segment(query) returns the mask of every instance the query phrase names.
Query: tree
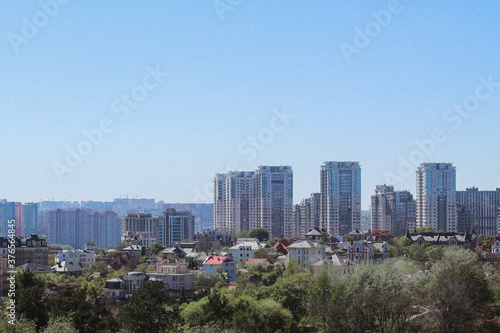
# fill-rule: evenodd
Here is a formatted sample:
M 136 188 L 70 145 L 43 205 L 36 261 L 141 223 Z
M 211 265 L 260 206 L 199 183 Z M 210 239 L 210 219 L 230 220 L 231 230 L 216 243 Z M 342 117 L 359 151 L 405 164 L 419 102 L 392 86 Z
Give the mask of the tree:
M 142 245 L 141 247 L 140 256 L 142 257 L 146 256 L 146 246 Z
M 166 306 L 173 304 L 173 299 L 161 281 L 146 281 L 142 288 L 135 289 L 129 303 L 121 308 L 118 315 L 120 320 L 125 328 L 133 332 L 155 333 L 162 332 L 168 329 L 173 325 L 172 320 L 176 317 L 171 317 L 166 310 Z
M 273 248 L 261 248 L 254 251 L 253 258 L 262 259 L 267 259 L 272 263 L 276 262 L 277 258 L 278 257 L 275 249 Z
M 152 256 L 156 256 L 163 248 L 161 244 L 159 243 L 155 243 L 151 245 L 150 250 Z
M 418 227 L 420 228 L 416 228 L 416 232 L 419 233 L 435 232 L 433 231 L 435 230 L 431 227 Z
M 249 238 L 255 238 L 259 240 L 261 242 L 268 239 L 269 238 L 269 234 L 267 230 L 264 228 L 257 228 L 250 230 L 250 231 L 248 235 Z
M 14 299 L 15 299 L 16 309 L 17 315 L 24 316 L 28 319 L 33 321 L 37 327 L 37 331 L 46 326 L 48 321 L 48 312 L 44 289 L 44 283 L 42 279 L 38 277 L 36 277 L 32 271 L 28 270 L 27 271 L 16 273 L 16 291 Z
M 329 236 L 326 234 L 322 234 L 318 242 L 320 244 L 326 245 L 327 244 L 330 242 Z

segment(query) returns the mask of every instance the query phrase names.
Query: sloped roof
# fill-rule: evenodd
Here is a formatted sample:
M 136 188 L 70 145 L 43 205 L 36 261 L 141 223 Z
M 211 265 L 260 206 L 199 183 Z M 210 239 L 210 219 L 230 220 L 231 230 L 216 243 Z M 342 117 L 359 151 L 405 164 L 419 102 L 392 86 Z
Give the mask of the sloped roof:
M 302 240 L 304 241 L 297 242 L 287 247 L 290 249 L 313 248 L 326 248 L 326 246 L 321 244 L 315 243 L 313 241 L 309 240 Z
M 78 265 L 75 265 L 69 262 L 65 261 L 63 261 L 52 267 L 56 272 L 80 272 L 84 269 Z
M 220 265 L 225 262 L 229 262 L 234 261 L 232 258 L 225 256 L 211 256 L 207 258 L 203 264 L 218 265 Z
M 268 262 L 269 262 L 268 259 L 256 258 L 251 258 L 246 261 L 246 264 L 258 262 L 263 262 L 261 263 Z

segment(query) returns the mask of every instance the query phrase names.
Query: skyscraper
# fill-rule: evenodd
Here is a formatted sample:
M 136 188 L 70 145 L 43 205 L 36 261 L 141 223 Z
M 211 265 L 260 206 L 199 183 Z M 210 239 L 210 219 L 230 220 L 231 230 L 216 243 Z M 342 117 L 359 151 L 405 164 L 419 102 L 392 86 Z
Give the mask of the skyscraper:
M 238 172 L 230 171 L 227 176 L 227 211 L 226 216 L 229 220 L 231 228 L 237 232 L 242 231 L 247 231 L 256 228 L 255 203 L 255 183 L 256 177 L 255 172 Z
M 29 237 L 30 235 L 34 233 L 38 234 L 38 205 L 35 203 L 27 203 L 23 205 L 24 215 L 24 233 L 25 237 Z
M 241 172 L 231 171 L 226 174 L 216 174 L 214 181 L 214 227 L 219 230 L 234 231 L 247 231 L 258 227 L 267 229 L 272 237 L 278 237 L 283 236 L 288 237 L 292 236 L 294 231 L 293 218 L 293 172 L 290 166 L 260 166 L 257 171 L 245 171 Z
M 459 222 L 459 227 L 465 231 L 470 228 L 471 223 L 476 234 L 481 234 L 485 236 L 496 236 L 498 229 L 497 223 L 498 215 L 498 211 L 500 204 L 500 188 L 498 188 L 494 191 L 480 191 L 474 187 L 472 188 L 468 188 L 464 191 L 457 191 L 456 199 L 461 209 L 458 213 Z
M 361 168 L 358 162 L 338 162 L 330 161 L 324 163 L 321 167 L 321 227 L 327 230 L 329 234 L 336 236 L 347 234 L 356 228 L 360 228 L 361 222 Z
M 422 163 L 416 172 L 417 178 L 417 195 L 416 199 L 417 205 L 417 227 L 432 227 L 435 231 L 442 230 L 446 232 L 456 232 L 457 227 L 456 182 L 456 168 L 450 163 Z
M 260 166 L 256 173 L 257 188 L 256 191 L 256 206 L 257 226 L 266 229 L 269 233 L 271 237 L 289 237 L 293 236 L 293 173 L 291 166 Z
M 231 227 L 228 218 L 226 217 L 227 196 L 227 174 L 217 173 L 214 178 L 214 229 L 221 230 L 230 231 Z
M 6 237 L 10 236 L 9 235 L 8 231 L 9 229 L 9 221 L 14 220 L 15 220 L 16 216 L 15 211 L 16 213 L 16 204 L 13 202 L 5 202 L 0 204 L 0 210 L 1 232 L 1 236 Z
M 375 194 L 371 196 L 371 230 L 385 230 L 389 231 L 395 236 L 400 236 L 405 234 L 406 230 L 412 231 L 415 229 L 416 213 L 416 203 L 411 194 L 407 191 L 394 191 L 394 186 L 382 185 L 376 185 Z

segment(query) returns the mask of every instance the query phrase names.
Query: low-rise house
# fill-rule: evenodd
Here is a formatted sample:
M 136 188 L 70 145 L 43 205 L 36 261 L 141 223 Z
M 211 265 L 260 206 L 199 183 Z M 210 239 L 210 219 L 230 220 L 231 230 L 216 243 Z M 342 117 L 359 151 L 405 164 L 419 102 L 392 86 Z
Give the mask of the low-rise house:
M 125 284 L 125 288 L 127 289 L 127 296 L 128 296 L 132 295 L 133 291 L 143 286 L 146 279 L 146 275 L 143 274 L 145 273 L 139 272 L 130 272 L 125 275 L 122 278 Z
M 326 258 L 326 246 L 312 241 L 308 239 L 300 242 L 296 242 L 288 246 L 289 254 L 289 261 L 295 260 L 299 265 L 304 266 L 308 265 L 310 263 L 315 263 L 321 260 Z
M 388 242 L 355 241 L 352 245 L 347 251 L 348 255 L 348 259 L 355 263 L 362 261 L 381 261 L 385 260 L 389 258 L 389 246 Z
M 159 266 L 157 271 L 149 274 L 149 277 L 163 282 L 163 283 L 169 290 L 173 294 L 178 295 L 182 292 L 195 293 L 194 278 L 194 272 L 186 267 L 188 266 L 178 264 L 164 264 Z
M 109 264 L 113 270 L 117 271 L 118 270 L 123 266 L 125 266 L 132 262 L 138 262 L 137 258 L 133 257 L 132 258 L 128 252 L 119 252 L 119 253 L 115 255 L 115 257 L 110 260 Z
M 410 233 L 408 230 L 405 236 L 413 242 L 417 243 L 421 245 L 424 243 L 428 243 L 432 245 L 444 247 L 451 246 L 457 246 L 463 249 L 469 249 L 473 251 L 475 250 L 477 243 L 477 235 L 473 233 L 466 231 L 465 233 L 447 232 L 438 233 L 438 232 Z
M 235 281 L 237 273 L 237 266 L 235 262 L 232 257 L 228 256 L 209 256 L 203 264 L 203 272 L 208 275 L 212 275 L 217 273 L 217 267 L 221 267 L 223 272 L 223 273 L 227 274 L 227 279 L 229 283 Z
M 351 236 L 354 241 L 366 240 L 370 235 L 371 234 L 370 231 L 366 231 L 357 228 L 352 231 L 346 234 L 345 236 Z
M 289 251 L 288 250 L 288 246 L 292 244 L 291 242 L 284 238 L 280 238 L 273 247 L 275 248 L 277 252 L 283 254 L 283 255 L 287 255 Z
M 55 262 L 57 263 L 65 261 L 71 262 L 82 267 L 90 267 L 95 261 L 95 252 L 93 246 L 86 244 L 83 250 L 78 249 L 76 250 L 59 250 L 58 254 L 55 257 Z
M 125 281 L 119 278 L 115 278 L 106 281 L 105 287 L 103 289 L 104 293 L 106 297 L 106 301 L 105 305 L 106 309 L 113 312 L 114 311 L 121 306 L 126 304 L 127 289 L 125 285 Z
M 246 264 L 254 263 L 258 263 L 259 262 L 263 264 L 265 263 L 269 263 L 269 260 L 268 259 L 256 258 L 250 258 L 252 259 L 248 259 L 245 263 Z
M 65 261 L 57 263 L 55 266 L 52 266 L 52 270 L 53 270 L 57 273 L 64 274 L 69 276 L 73 276 L 77 277 L 81 275 L 83 270 L 81 266 L 73 264 L 69 262 Z
M 238 261 L 242 261 L 244 262 L 254 256 L 254 252 L 262 248 L 273 248 L 268 244 L 262 243 L 257 240 L 250 242 L 243 242 L 236 245 L 228 249 L 228 254 L 233 257 L 234 260 Z
M 15 267 L 24 271 L 25 271 L 29 270 L 36 274 L 42 274 L 53 273 L 55 272 L 50 266 L 46 265 L 41 265 L 36 263 L 32 263 L 28 261 L 28 262 L 22 265 Z
M 130 257 L 137 258 L 135 259 L 139 260 L 141 256 L 141 251 L 142 245 L 131 245 L 127 247 L 122 249 L 121 251 L 122 253 L 124 252 L 128 253 Z
M 187 254 L 185 250 L 183 248 L 176 246 L 174 247 L 169 247 L 164 250 L 161 252 L 164 258 L 181 258 L 179 259 L 185 258 Z
M 320 239 L 322 235 L 322 232 L 317 227 L 312 229 L 305 235 L 307 239 L 312 239 L 310 240 L 316 241 Z

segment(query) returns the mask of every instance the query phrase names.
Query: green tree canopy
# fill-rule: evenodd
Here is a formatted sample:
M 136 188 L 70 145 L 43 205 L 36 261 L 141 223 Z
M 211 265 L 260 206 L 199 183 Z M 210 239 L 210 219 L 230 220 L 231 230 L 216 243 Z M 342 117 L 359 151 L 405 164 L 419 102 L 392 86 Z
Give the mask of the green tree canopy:
M 268 231 L 264 228 L 256 228 L 249 231 L 248 236 L 250 238 L 255 238 L 259 240 L 261 242 L 265 240 L 269 239 L 269 235 Z

